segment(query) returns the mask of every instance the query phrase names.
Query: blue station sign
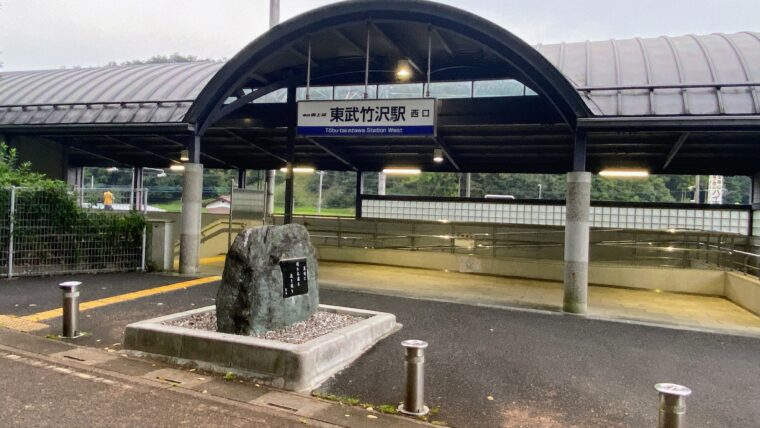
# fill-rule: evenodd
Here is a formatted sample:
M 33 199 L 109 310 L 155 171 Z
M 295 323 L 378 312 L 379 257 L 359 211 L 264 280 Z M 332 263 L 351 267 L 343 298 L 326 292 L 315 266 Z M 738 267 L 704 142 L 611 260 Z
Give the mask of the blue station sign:
M 323 137 L 390 136 L 434 136 L 436 121 L 436 100 L 432 98 L 414 99 L 356 100 L 304 101 L 298 102 L 298 134 L 304 136 Z

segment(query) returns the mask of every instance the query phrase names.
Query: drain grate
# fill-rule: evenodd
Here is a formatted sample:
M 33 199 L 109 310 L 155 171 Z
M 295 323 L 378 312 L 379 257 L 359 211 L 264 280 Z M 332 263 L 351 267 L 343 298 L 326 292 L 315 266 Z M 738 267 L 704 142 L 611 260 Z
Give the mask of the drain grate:
M 160 377 L 162 376 L 157 376 L 156 378 L 157 380 L 173 384 L 178 385 L 180 385 L 184 383 L 181 381 L 176 380 L 168 378 Z
M 294 408 L 278 404 L 269 402 L 267 404 L 270 406 L 294 412 L 298 412 L 300 410 L 295 408 Z
M 68 359 L 80 362 L 84 362 L 88 361 L 86 359 L 78 358 L 73 356 L 67 355 L 63 355 L 63 357 Z

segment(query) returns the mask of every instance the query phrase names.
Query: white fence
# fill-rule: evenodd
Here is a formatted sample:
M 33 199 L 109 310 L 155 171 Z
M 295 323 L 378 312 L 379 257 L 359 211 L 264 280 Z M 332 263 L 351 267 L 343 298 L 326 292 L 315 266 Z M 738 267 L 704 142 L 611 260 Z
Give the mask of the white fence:
M 362 196 L 362 218 L 375 219 L 395 219 L 465 223 L 479 223 L 563 226 L 565 221 L 565 207 L 562 201 L 549 201 L 545 203 L 537 201 L 469 200 L 375 196 Z M 622 204 L 615 206 L 610 203 L 592 203 L 590 218 L 592 227 L 650 230 L 679 229 L 698 230 L 746 235 L 750 232 L 750 208 L 743 206 L 706 206 L 698 207 L 685 204 Z
M 141 189 L 89 189 L 70 191 L 58 188 L 28 188 L 13 187 L 0 189 L 0 243 L 0 268 L 6 277 L 16 276 L 125 271 L 145 269 L 146 234 L 144 212 L 146 192 Z M 141 211 L 120 209 L 123 201 L 131 199 L 130 207 L 139 207 Z

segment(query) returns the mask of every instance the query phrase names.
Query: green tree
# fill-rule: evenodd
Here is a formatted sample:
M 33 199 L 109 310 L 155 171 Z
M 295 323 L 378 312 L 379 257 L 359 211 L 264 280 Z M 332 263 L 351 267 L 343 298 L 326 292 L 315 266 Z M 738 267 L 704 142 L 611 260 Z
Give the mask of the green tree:
M 155 55 L 147 59 L 142 60 L 140 59 L 118 62 L 112 61 L 107 64 L 107 66 L 121 66 L 136 65 L 151 64 L 174 63 L 184 63 L 201 61 L 223 62 L 227 59 L 210 59 L 208 58 L 202 59 L 194 55 L 185 55 L 176 52 L 170 55 Z
M 9 148 L 4 142 L 0 142 L 0 187 L 16 186 L 21 187 L 36 187 L 40 186 L 51 187 L 63 187 L 63 183 L 59 181 L 49 179 L 43 174 L 32 171 L 32 167 L 30 162 L 20 162 L 15 148 Z

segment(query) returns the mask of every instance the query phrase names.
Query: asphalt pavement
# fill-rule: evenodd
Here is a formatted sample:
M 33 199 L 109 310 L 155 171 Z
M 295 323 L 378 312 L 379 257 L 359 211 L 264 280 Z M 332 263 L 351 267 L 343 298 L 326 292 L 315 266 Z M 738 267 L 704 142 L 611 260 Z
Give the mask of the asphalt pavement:
M 399 342 L 409 338 L 427 340 L 430 344 L 427 354 L 427 404 L 441 409 L 434 419 L 462 427 L 567 427 L 634 427 L 655 426 L 657 413 L 657 395 L 652 386 L 658 382 L 675 382 L 691 387 L 695 393 L 687 400 L 689 426 L 720 427 L 757 427 L 760 415 L 759 339 L 661 328 L 597 320 L 559 314 L 519 311 L 334 290 L 321 288 L 321 303 L 392 312 L 405 327 L 379 344 L 319 389 L 323 392 L 357 398 L 362 402 L 377 404 L 397 404 L 403 397 L 403 350 Z M 124 326 L 131 322 L 213 304 L 218 283 L 211 283 L 107 306 L 83 312 L 80 326 L 91 335 L 76 340 L 77 344 L 104 348 L 121 342 Z M 29 312 L 29 301 L 37 302 L 33 309 L 44 310 L 59 304 L 61 292 L 54 287 L 58 278 L 22 279 L 11 287 L 24 287 L 6 294 L 8 283 L 0 283 L 1 303 L 5 313 Z M 134 274 L 114 277 L 125 283 L 118 293 L 186 280 L 170 276 Z M 102 287 L 114 287 L 101 276 L 91 277 L 102 286 L 83 290 L 83 302 L 96 295 Z M 50 329 L 35 333 L 41 335 L 60 332 L 60 317 L 49 321 Z M 10 385 L 21 379 L 9 377 Z
M 689 386 L 694 392 L 687 402 L 689 427 L 760 427 L 760 339 L 692 332 L 586 319 L 574 316 L 496 309 L 322 289 L 321 299 L 324 303 L 390 312 L 395 314 L 405 328 L 381 342 L 352 365 L 322 386 L 322 391 L 377 403 L 396 403 L 403 398 L 403 349 L 399 343 L 405 339 L 420 339 L 430 342 L 426 355 L 427 404 L 441 408 L 436 418 L 458 427 L 636 427 L 657 426 L 657 395 L 652 386 L 658 382 L 674 382 Z

